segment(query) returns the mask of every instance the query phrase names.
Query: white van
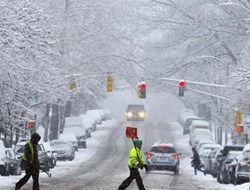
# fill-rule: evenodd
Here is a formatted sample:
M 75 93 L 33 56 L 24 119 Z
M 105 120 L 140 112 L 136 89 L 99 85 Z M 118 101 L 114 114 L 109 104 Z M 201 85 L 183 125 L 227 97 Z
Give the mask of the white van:
M 193 133 L 194 130 L 199 128 L 200 129 L 207 129 L 211 131 L 212 131 L 211 124 L 210 126 L 209 122 L 202 120 L 194 120 L 191 122 L 190 133 Z
M 90 137 L 91 137 L 91 132 L 87 129 L 82 121 L 81 117 L 66 117 L 65 120 L 64 128 L 63 130 L 63 134 L 74 134 L 78 141 L 78 146 L 82 148 L 86 148 L 86 139 Z M 82 144 L 84 145 L 81 145 Z

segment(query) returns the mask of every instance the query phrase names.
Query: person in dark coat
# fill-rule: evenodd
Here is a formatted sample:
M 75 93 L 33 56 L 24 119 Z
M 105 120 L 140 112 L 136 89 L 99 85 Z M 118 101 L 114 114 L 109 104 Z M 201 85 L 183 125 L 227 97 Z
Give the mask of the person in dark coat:
M 37 147 L 38 143 L 39 142 L 41 138 L 39 134 L 37 133 L 35 133 L 31 135 L 31 139 L 26 143 L 25 148 L 24 154 L 22 158 L 22 162 L 24 166 L 26 174 L 25 176 L 16 183 L 15 190 L 17 190 L 21 189 L 22 186 L 25 185 L 32 175 L 33 181 L 33 190 L 39 190 L 39 171 L 40 167 L 39 163 Z
M 193 155 L 194 156 L 190 158 L 192 158 L 191 164 L 194 168 L 194 172 L 196 176 L 197 174 L 197 170 L 203 172 L 205 176 L 206 174 L 206 172 L 205 171 L 200 168 L 202 168 L 199 154 L 198 154 L 197 150 L 193 147 L 192 149 Z

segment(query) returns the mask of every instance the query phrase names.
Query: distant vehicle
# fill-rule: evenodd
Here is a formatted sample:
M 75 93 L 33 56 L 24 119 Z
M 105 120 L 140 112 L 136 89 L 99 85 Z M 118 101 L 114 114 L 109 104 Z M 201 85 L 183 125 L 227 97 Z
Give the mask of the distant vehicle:
M 127 107 L 126 111 L 127 121 L 144 121 L 146 116 L 146 113 L 144 105 L 136 104 L 129 104 Z
M 106 109 L 97 109 L 96 111 L 100 113 L 102 120 L 102 121 L 111 120 L 112 117 L 111 114 L 110 110 Z
M 161 144 L 156 144 L 152 146 L 149 152 L 146 152 L 146 162 L 148 166 L 149 171 L 156 170 L 162 170 L 173 171 L 175 175 L 179 175 L 179 168 L 180 158 L 180 154 L 176 152 L 176 150 L 173 146 L 173 144 L 169 144 L 163 143 Z
M 187 119 L 194 117 L 193 118 L 199 117 L 198 116 L 197 117 L 192 109 L 185 109 L 187 108 L 181 110 L 177 119 L 177 121 L 178 121 L 180 125 L 184 127 L 184 126 L 186 123 Z
M 86 148 L 86 139 L 90 137 L 91 137 L 91 131 L 88 129 L 86 129 L 85 124 L 83 122 L 81 117 L 66 117 L 65 119 L 65 123 L 63 131 L 63 134 L 73 134 L 77 140 L 77 145 L 76 150 L 78 150 L 78 146 L 80 148 Z M 73 140 L 74 142 L 74 138 L 72 138 Z
M 190 129 L 191 125 L 194 120 L 201 120 L 203 119 L 199 117 L 194 115 L 195 116 L 191 116 L 187 117 L 187 118 L 183 126 L 183 135 L 189 134 L 190 133 Z
M 72 144 L 72 143 L 68 141 L 58 140 L 52 140 L 50 143 L 50 144 L 54 150 L 57 154 L 57 160 L 68 160 L 72 161 L 75 157 L 75 149 Z
M 12 175 L 21 175 L 21 169 L 20 164 L 21 158 L 19 157 L 18 156 L 12 148 L 6 148 L 5 152 L 6 154 L 6 160 L 8 160 L 9 166 L 9 174 Z
M 59 139 L 59 140 L 63 141 L 67 141 L 71 142 L 73 146 L 75 149 L 75 151 L 78 151 L 78 144 L 77 139 L 75 134 L 71 133 L 62 133 L 64 134 L 60 134 Z
M 42 169 L 46 171 L 49 171 L 49 159 L 46 152 L 44 147 L 42 143 L 40 143 L 37 145 L 38 157 L 41 170 Z M 20 142 L 16 144 L 15 149 L 14 149 L 17 154 L 18 155 L 22 157 L 24 153 L 25 148 L 25 144 L 28 142 Z M 24 170 L 24 168 L 21 169 Z
M 94 120 L 96 125 L 100 125 L 102 122 L 102 112 L 101 112 L 98 110 L 88 110 L 86 113 L 86 115 L 91 116 Z
M 214 136 L 212 132 L 208 129 L 199 129 L 199 128 L 194 130 L 191 132 L 190 130 L 189 138 L 189 142 L 191 146 L 197 148 L 198 145 L 201 141 L 214 142 Z
M 211 127 L 209 123 L 209 122 L 202 120 L 193 120 L 191 123 L 190 129 L 190 133 L 194 133 L 192 132 L 196 129 L 207 129 L 211 131 L 212 131 Z
M 81 118 L 83 125 L 85 128 L 87 133 L 89 133 L 87 137 L 88 138 L 92 137 L 91 136 L 91 132 L 93 132 L 97 130 L 97 125 L 99 122 L 100 117 L 99 119 L 99 117 L 91 116 L 92 115 L 81 114 L 79 117 Z M 98 120 L 95 120 L 96 119 Z
M 43 142 L 43 145 L 47 154 L 49 159 L 48 164 L 49 168 L 53 168 L 55 167 L 57 162 L 57 158 L 56 153 L 50 145 L 50 143 L 48 142 Z

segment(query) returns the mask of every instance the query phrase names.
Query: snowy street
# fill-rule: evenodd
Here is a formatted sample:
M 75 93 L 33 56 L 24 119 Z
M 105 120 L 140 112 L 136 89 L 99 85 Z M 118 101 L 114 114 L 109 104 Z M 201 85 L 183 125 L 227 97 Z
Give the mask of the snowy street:
M 132 141 L 124 135 L 126 126 L 137 126 L 139 136 L 143 141 L 143 152 L 148 151 L 151 145 L 157 142 L 169 142 L 174 143 L 179 153 L 182 153 L 180 164 L 180 175 L 175 176 L 173 172 L 167 171 L 152 171 L 147 175 L 144 170 L 140 170 L 146 189 L 151 190 L 163 190 L 167 189 L 174 190 L 195 190 L 202 189 L 213 190 L 236 189 L 238 190 L 245 189 L 250 185 L 248 183 L 236 186 L 232 185 L 220 185 L 216 180 L 209 175 L 204 176 L 203 173 L 198 173 L 196 177 L 190 164 L 191 148 L 188 144 L 188 138 L 183 136 L 181 126 L 176 121 L 160 122 L 158 120 L 163 113 L 161 113 L 154 124 L 151 120 L 143 122 L 121 122 L 114 120 L 104 122 L 92 135 L 92 138 L 88 139 L 87 145 L 88 149 L 80 149 L 76 154 L 75 160 L 71 161 L 59 161 L 56 167 L 51 170 L 52 178 L 48 178 L 44 173 L 41 173 L 40 185 L 41 189 L 48 190 L 60 189 L 65 190 L 96 190 L 100 189 L 107 190 L 116 190 L 122 181 L 127 177 L 129 172 L 127 165 L 128 153 L 132 145 Z M 0 177 L 0 188 L 4 190 L 9 190 L 13 189 L 15 183 L 21 176 L 11 176 L 9 177 Z M 174 120 L 176 117 L 177 107 L 172 115 L 162 120 Z M 30 190 L 32 183 L 31 179 L 28 184 L 21 189 L 25 190 Z M 179 100 L 169 95 L 169 99 L 180 105 Z M 135 181 L 128 189 L 131 190 L 137 189 Z M 160 105 L 155 105 L 152 109 L 151 118 L 155 118 L 153 111 Z

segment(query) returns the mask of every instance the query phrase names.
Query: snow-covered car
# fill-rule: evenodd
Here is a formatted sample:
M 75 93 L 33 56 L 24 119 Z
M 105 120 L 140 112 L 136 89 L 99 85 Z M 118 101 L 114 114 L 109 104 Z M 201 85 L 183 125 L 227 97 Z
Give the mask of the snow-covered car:
M 69 134 L 76 134 L 74 135 L 78 138 L 84 138 L 86 139 L 91 137 L 91 131 L 88 127 L 83 121 L 81 116 L 77 117 L 67 117 L 65 118 L 65 122 L 63 132 Z
M 190 132 L 190 128 L 193 121 L 197 120 L 201 120 L 203 119 L 195 115 L 187 117 L 183 125 L 183 135 L 189 134 Z
M 215 154 L 214 154 L 217 150 L 221 150 L 222 148 L 223 147 L 219 144 L 213 143 L 206 143 L 208 144 L 203 144 L 200 148 L 199 152 L 201 160 L 204 166 L 204 170 L 205 170 L 207 174 L 212 174 L 212 159 L 214 159 Z
M 65 133 L 61 134 L 60 133 L 59 140 L 63 141 L 67 141 L 71 142 L 76 152 L 77 150 L 78 152 L 78 142 L 75 134 L 71 133 L 67 133 L 63 132 Z
M 177 119 L 177 121 L 178 121 L 180 125 L 184 126 L 187 119 L 193 117 L 197 117 L 192 109 L 188 109 L 186 108 L 181 110 Z
M 15 152 L 12 148 L 6 148 L 5 152 L 6 154 L 6 160 L 8 160 L 9 166 L 9 174 L 12 175 L 21 175 L 21 170 L 20 163 L 21 159 Z
M 104 121 L 107 120 L 111 120 L 112 119 L 112 115 L 110 110 L 106 109 L 101 109 L 100 111 L 104 114 L 102 116 Z
M 99 124 L 102 122 L 98 122 L 101 120 L 100 114 L 98 117 L 98 113 L 95 117 L 93 113 L 92 112 L 93 116 L 90 114 L 86 115 L 88 114 L 81 114 L 79 117 L 81 118 L 83 126 L 84 126 L 87 131 L 88 132 L 90 133 L 88 137 L 89 139 L 91 136 L 91 132 L 96 131 L 97 127 L 96 129 L 97 124 Z
M 49 142 L 43 142 L 43 145 L 47 154 L 49 159 L 48 164 L 49 168 L 54 168 L 56 166 L 57 158 L 56 152 L 53 150 L 52 145 L 51 147 Z
M 9 175 L 9 160 L 7 159 L 6 152 L 5 153 L 6 149 L 4 145 L 3 141 L 0 140 L 0 174 L 1 176 L 5 176 Z
M 86 116 L 87 115 L 93 118 L 96 125 L 100 125 L 102 122 L 102 118 L 101 114 L 102 114 L 100 111 L 96 110 L 89 110 L 86 112 Z
M 212 132 L 208 129 L 195 129 L 194 131 L 190 132 L 189 142 L 191 146 L 197 148 L 197 146 L 200 142 L 201 141 L 214 142 L 214 136 Z
M 233 184 L 238 185 L 236 184 L 241 184 L 246 182 L 250 182 L 250 162 L 246 161 L 248 162 L 239 162 L 236 167 L 235 169 L 235 173 L 233 181 Z
M 37 146 L 38 156 L 40 167 L 42 170 L 49 171 L 49 159 L 46 152 L 44 147 L 42 143 L 39 143 Z M 14 149 L 14 151 L 18 154 L 16 155 L 23 156 L 25 150 L 25 146 L 27 142 L 20 142 L 18 143 L 17 143 Z M 21 169 L 24 170 L 24 168 Z
M 169 144 L 163 143 L 159 144 L 157 143 L 152 146 L 149 152 L 146 152 L 146 162 L 148 166 L 149 171 L 154 170 L 162 170 L 173 171 L 175 175 L 179 175 L 179 171 L 180 155 L 176 150 L 173 145 L 174 144 Z
M 126 115 L 127 121 L 144 121 L 146 116 L 146 111 L 144 105 L 140 104 L 129 104 L 127 107 L 126 111 Z
M 58 140 L 53 140 L 49 142 L 51 143 L 50 144 L 54 150 L 57 154 L 57 160 L 68 160 L 72 161 L 75 157 L 75 149 L 72 143 L 68 141 Z
M 233 171 L 229 169 L 233 166 L 235 167 L 236 166 L 238 161 L 239 161 L 242 154 L 242 152 L 240 151 L 229 151 L 222 163 L 219 170 L 219 174 L 217 176 L 218 182 L 223 183 L 231 183 L 233 180 L 233 174 L 229 171 Z

